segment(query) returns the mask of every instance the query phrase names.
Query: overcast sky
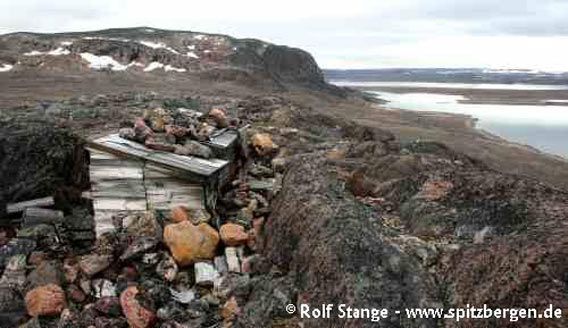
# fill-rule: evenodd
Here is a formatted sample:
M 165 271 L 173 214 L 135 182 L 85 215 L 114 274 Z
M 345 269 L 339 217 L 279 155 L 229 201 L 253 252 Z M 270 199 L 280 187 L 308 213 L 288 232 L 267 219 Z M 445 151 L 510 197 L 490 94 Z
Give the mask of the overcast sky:
M 229 34 L 238 37 L 253 37 L 277 43 L 300 47 L 311 52 L 323 68 L 434 67 L 466 67 L 521 68 L 568 71 L 568 0 L 351 0 L 347 1 L 325 0 L 293 0 L 279 1 L 257 0 L 211 0 L 207 1 L 175 0 L 0 0 L 0 33 L 19 31 L 54 32 L 91 30 L 115 27 L 149 26 L 159 28 L 188 30 Z

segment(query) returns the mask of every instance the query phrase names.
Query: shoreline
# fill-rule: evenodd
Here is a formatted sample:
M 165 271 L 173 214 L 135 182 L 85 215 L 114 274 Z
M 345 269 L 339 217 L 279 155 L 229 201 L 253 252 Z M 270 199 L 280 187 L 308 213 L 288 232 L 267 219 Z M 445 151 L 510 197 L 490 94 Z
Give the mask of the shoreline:
M 432 110 L 418 110 L 406 109 L 395 107 L 388 107 L 389 101 L 374 95 L 373 95 L 378 101 L 377 103 L 384 109 L 403 112 L 410 112 L 419 117 L 425 117 L 432 118 L 449 123 L 449 121 L 455 121 L 450 126 L 456 128 L 455 120 L 460 121 L 464 124 L 458 124 L 479 134 L 486 139 L 512 147 L 519 148 L 532 152 L 539 155 L 548 157 L 568 163 L 568 157 L 542 150 L 534 146 L 524 143 L 508 139 L 505 137 L 490 131 L 479 126 L 480 118 L 467 114 L 461 114 Z M 473 104 L 474 102 L 460 102 L 459 103 Z M 360 90 L 371 96 L 372 95 L 366 91 Z M 431 92 L 420 92 L 423 93 L 433 93 Z M 386 92 L 392 92 L 390 91 L 382 90 Z M 398 92 L 401 93 L 408 93 L 406 92 Z
M 458 102 L 465 104 L 482 104 L 505 105 L 522 105 L 551 106 L 555 104 L 544 103 L 553 100 L 565 100 L 567 103 L 557 104 L 559 106 L 565 106 L 568 108 L 568 90 L 506 90 L 468 89 L 446 88 L 403 87 L 350 87 L 365 92 L 388 92 L 401 94 L 412 93 L 430 93 L 461 96 L 467 99 Z

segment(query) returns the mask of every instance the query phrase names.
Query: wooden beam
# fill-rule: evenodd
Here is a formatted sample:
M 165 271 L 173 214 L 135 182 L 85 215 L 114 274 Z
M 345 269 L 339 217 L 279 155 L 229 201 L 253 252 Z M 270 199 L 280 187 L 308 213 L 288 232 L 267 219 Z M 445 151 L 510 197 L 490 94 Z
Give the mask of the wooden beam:
M 36 207 L 50 207 L 55 205 L 54 197 L 45 197 L 41 198 L 17 203 L 7 204 L 7 213 L 12 214 L 22 212 L 27 208 Z

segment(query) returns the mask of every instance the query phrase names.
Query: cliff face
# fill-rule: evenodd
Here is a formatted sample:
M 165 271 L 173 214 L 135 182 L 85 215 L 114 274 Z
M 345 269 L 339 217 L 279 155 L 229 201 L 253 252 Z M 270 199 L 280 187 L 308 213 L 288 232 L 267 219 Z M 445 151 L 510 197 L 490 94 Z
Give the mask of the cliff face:
M 153 74 L 166 73 L 172 75 L 202 74 L 213 71 L 239 71 L 253 76 L 273 79 L 278 83 L 324 84 L 323 74 L 312 56 L 305 51 L 272 44 L 258 40 L 244 39 L 237 39 L 230 36 L 181 31 L 170 31 L 147 28 L 131 28 L 79 33 L 42 34 L 24 33 L 17 33 L 0 36 L 0 65 L 3 74 L 34 71 L 49 72 L 73 72 L 98 71 L 131 74 Z

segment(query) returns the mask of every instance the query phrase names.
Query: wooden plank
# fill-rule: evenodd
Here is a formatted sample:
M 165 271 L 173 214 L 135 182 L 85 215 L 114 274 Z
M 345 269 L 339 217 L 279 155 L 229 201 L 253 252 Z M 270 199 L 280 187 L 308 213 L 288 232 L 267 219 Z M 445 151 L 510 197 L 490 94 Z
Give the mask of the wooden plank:
M 90 156 L 90 166 L 112 166 L 135 167 L 144 167 L 144 162 L 140 160 L 130 159 L 125 159 L 127 158 L 117 156 L 107 152 L 103 152 L 95 149 L 87 148 L 89 152 Z
M 105 191 L 110 190 L 125 191 L 125 192 L 129 191 L 135 193 L 144 193 L 145 191 L 144 180 L 140 179 L 141 180 L 104 180 L 96 181 L 91 184 L 91 191 Z
M 143 171 L 141 168 L 133 167 L 124 167 L 102 166 L 90 166 L 90 175 L 91 181 L 104 180 L 121 180 L 125 179 L 142 180 L 143 178 Z
M 95 212 L 99 210 L 105 210 L 128 211 L 144 211 L 147 209 L 146 198 L 136 199 L 130 199 L 98 198 L 93 199 L 93 205 Z
M 43 198 L 35 199 L 27 201 L 16 203 L 8 204 L 6 209 L 8 214 L 11 214 L 21 212 L 28 208 L 35 207 L 50 207 L 55 205 L 54 197 L 45 197 Z
M 231 129 L 226 129 L 221 132 L 213 135 L 209 141 L 205 141 L 204 144 L 214 147 L 222 148 L 226 148 L 230 147 L 234 145 L 238 138 L 238 131 Z
M 40 224 L 53 224 L 62 223 L 64 218 L 63 212 L 49 209 L 31 207 L 24 210 L 23 219 L 23 226 L 30 226 Z

